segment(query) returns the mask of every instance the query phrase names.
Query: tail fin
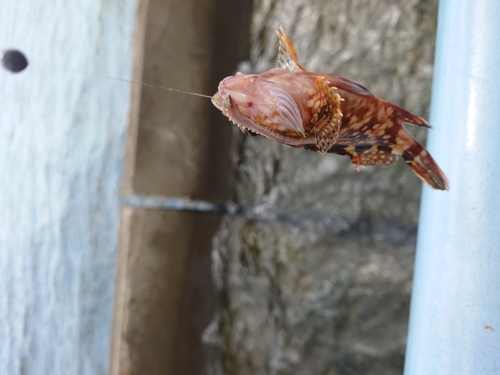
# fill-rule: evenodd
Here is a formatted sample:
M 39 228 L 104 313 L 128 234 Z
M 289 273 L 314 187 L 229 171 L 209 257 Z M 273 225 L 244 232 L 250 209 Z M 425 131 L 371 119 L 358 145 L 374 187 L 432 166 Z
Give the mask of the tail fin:
M 432 188 L 438 190 L 449 190 L 449 186 L 448 179 L 429 153 L 428 151 L 415 140 L 414 141 L 411 147 L 403 152 L 403 157 L 412 170 L 416 173 L 419 178 Z
M 428 128 L 432 128 L 432 127 L 426 120 L 421 117 L 410 112 L 402 108 L 395 105 L 393 105 L 394 112 L 395 112 L 399 120 L 402 122 L 418 126 L 420 126 Z

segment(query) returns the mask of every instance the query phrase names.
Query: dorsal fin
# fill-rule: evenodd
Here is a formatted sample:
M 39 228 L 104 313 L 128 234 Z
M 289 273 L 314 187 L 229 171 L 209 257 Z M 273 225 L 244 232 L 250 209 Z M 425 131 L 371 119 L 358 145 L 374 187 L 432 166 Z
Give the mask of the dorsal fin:
M 282 25 L 280 29 L 276 32 L 279 39 L 279 50 L 277 62 L 277 67 L 289 70 L 290 72 L 294 72 L 302 70 L 306 70 L 299 64 L 298 60 L 296 50 L 293 44 L 286 34 Z

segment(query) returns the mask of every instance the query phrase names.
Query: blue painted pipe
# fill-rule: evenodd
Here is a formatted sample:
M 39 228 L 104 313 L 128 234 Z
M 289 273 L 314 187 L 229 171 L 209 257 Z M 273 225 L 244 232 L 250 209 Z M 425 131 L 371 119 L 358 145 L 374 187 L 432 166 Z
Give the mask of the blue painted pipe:
M 424 186 L 421 209 L 407 351 L 404 375 L 449 374 L 500 374 L 500 0 L 442 0 L 439 7 L 438 30 L 431 117 L 435 129 L 429 132 L 428 148 L 450 179 L 450 192 L 432 191 Z

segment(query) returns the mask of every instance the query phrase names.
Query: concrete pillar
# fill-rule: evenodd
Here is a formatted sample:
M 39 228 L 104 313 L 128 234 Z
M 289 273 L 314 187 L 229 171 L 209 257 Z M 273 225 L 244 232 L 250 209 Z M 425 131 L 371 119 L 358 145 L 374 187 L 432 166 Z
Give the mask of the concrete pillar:
M 111 365 L 110 373 L 138 375 L 202 374 L 205 370 L 201 335 L 213 316 L 214 300 L 210 271 L 211 240 L 220 219 L 218 213 L 169 211 L 162 204 L 141 206 L 141 202 L 199 202 L 208 202 L 208 206 L 225 202 L 228 195 L 229 146 L 231 127 L 212 105 L 209 99 L 190 96 L 142 86 L 134 86 L 123 188 L 122 212 Z M 221 0 L 175 0 L 171 1 L 143 0 L 139 4 L 133 80 L 211 95 L 216 92 L 218 81 L 234 72 L 245 48 L 244 33 L 246 26 L 246 1 Z

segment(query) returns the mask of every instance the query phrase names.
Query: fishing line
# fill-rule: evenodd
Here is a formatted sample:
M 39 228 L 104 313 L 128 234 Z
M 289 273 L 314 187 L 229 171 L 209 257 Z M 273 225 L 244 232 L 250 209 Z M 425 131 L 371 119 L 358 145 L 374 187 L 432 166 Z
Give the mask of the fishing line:
M 25 69 L 29 64 L 25 55 L 19 50 L 10 49 L 4 51 L 1 58 L 1 64 L 6 70 L 12 73 L 19 73 Z M 146 87 L 150 87 L 167 91 L 175 92 L 190 95 L 211 99 L 212 96 L 197 93 L 173 88 L 128 80 L 109 76 L 101 75 L 95 75 L 100 78 L 107 79 L 139 85 Z M 85 73 L 63 68 L 58 68 L 62 70 L 78 74 L 86 75 Z

